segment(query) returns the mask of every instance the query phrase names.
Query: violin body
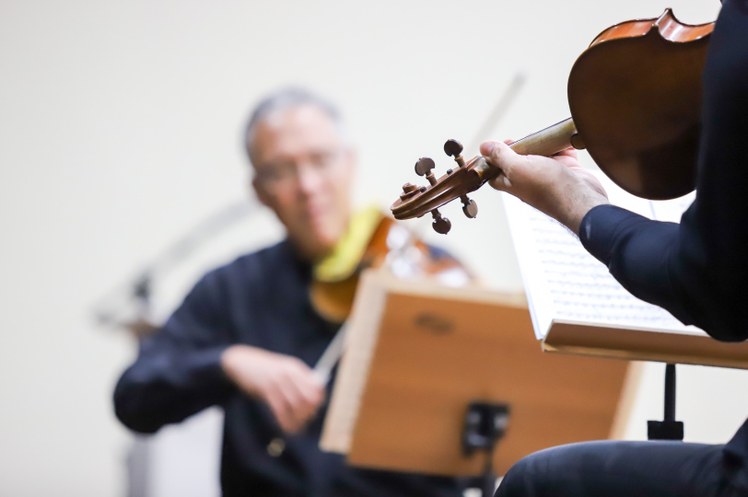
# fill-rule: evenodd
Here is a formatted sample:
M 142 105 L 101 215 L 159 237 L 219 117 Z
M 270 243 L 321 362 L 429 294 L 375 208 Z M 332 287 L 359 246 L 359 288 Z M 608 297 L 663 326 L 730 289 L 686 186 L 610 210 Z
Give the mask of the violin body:
M 363 270 L 367 268 L 380 266 L 384 261 L 388 252 L 387 235 L 394 222 L 391 218 L 382 217 L 375 226 L 363 252 L 356 262 L 344 272 L 333 278 L 323 278 L 315 274 L 310 290 L 310 300 L 317 313 L 330 322 L 341 323 L 346 320 L 352 307 L 355 294 L 358 284 L 359 276 Z
M 332 277 L 322 277 L 316 273 L 310 288 L 310 300 L 317 313 L 331 323 L 343 323 L 351 312 L 360 276 L 364 270 L 385 267 L 398 277 L 419 278 L 435 278 L 444 282 L 454 283 L 455 278 L 463 278 L 462 283 L 473 279 L 468 269 L 455 259 L 445 253 L 435 253 L 427 244 L 399 225 L 390 217 L 382 216 L 374 226 L 359 258 L 344 271 Z
M 578 57 L 570 72 L 568 83 L 568 99 L 573 121 L 585 147 L 603 172 L 625 190 L 637 196 L 650 199 L 666 199 L 678 197 L 692 191 L 695 186 L 697 153 L 701 119 L 702 74 L 713 23 L 695 26 L 681 24 L 669 9 L 656 20 L 624 22 L 607 29 L 597 36 L 588 49 Z
M 668 9 L 657 19 L 629 21 L 612 26 L 600 33 L 574 63 L 568 79 L 567 94 L 572 117 L 509 144 L 519 154 L 552 155 L 571 146 L 578 149 L 586 148 L 601 170 L 623 189 L 639 197 L 661 200 L 679 197 L 694 190 L 701 118 L 702 75 L 710 36 L 715 23 L 689 25 L 680 23 Z M 457 198 L 468 204 L 467 194 L 500 174 L 500 170 L 490 164 L 481 155 L 467 161 L 453 151 L 462 149 L 451 140 L 445 144 L 445 152 L 454 156 L 458 166 L 437 179 L 428 170 L 430 186 L 420 187 L 407 183 L 391 208 L 396 219 L 419 217 L 430 212 L 434 217 L 434 228 L 441 233 L 449 232 L 449 223 L 436 209 Z M 423 158 L 415 165 L 418 175 L 427 169 L 420 165 L 429 159 Z M 473 203 L 470 214 L 474 218 L 478 208 Z

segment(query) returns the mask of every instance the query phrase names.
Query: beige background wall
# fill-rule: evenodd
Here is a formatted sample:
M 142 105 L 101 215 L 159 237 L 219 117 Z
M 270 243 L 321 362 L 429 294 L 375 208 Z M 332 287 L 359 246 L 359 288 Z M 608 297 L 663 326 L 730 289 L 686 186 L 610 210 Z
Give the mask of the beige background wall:
M 718 0 L 522 2 L 468 0 L 460 2 L 230 1 L 98 1 L 0 0 L 0 275 L 0 494 L 18 497 L 45 495 L 122 496 L 125 485 L 123 459 L 131 437 L 112 417 L 110 397 L 114 380 L 134 354 L 134 344 L 126 335 L 97 326 L 91 309 L 106 293 L 126 281 L 202 219 L 247 195 L 245 165 L 239 132 L 251 104 L 265 92 L 285 84 L 305 84 L 335 99 L 344 111 L 359 147 L 361 167 L 356 197 L 388 207 L 403 182 L 412 179 L 412 162 L 427 154 L 446 168 L 440 145 L 451 136 L 469 144 L 499 98 L 519 73 L 526 79 L 516 98 L 491 135 L 514 138 L 566 117 L 565 80 L 574 59 L 600 30 L 616 22 L 637 17 L 655 17 L 670 5 L 684 21 L 698 23 L 715 18 Z M 685 420 L 689 440 L 724 441 L 748 412 L 748 406 L 746 373 L 682 367 L 678 416 Z M 515 290 L 522 287 L 497 194 L 483 190 L 475 195 L 482 211 L 476 221 L 463 220 L 457 206 L 446 209 L 456 222 L 452 235 L 439 240 L 471 263 L 490 284 Z M 166 313 L 201 270 L 237 252 L 277 238 L 280 232 L 271 217 L 258 211 L 167 275 L 158 289 L 157 313 Z M 629 438 L 644 438 L 644 420 L 661 416 L 661 367 L 646 368 L 626 433 Z

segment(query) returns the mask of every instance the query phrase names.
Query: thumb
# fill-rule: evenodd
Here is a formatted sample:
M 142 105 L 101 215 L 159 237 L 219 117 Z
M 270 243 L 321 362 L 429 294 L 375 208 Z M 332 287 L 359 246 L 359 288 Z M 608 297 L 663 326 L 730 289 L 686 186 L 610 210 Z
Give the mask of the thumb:
M 481 154 L 482 155 L 486 157 L 490 156 L 492 152 L 498 143 L 499 142 L 493 141 L 486 141 L 481 144 L 479 149 Z
M 494 188 L 500 190 L 505 191 L 512 186 L 511 181 L 513 166 L 519 156 L 505 143 L 493 141 L 481 143 L 480 150 L 481 153 L 492 166 L 497 167 L 500 171 L 498 176 L 488 182 Z

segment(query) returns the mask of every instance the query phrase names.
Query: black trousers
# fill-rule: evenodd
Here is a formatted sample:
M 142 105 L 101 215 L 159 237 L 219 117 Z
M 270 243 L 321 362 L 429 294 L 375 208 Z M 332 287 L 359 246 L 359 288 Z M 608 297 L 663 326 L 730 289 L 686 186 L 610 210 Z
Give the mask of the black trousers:
M 712 445 L 664 441 L 631 442 L 601 441 L 565 445 L 537 452 L 516 463 L 507 473 L 496 492 L 495 497 L 748 497 L 748 469 L 741 460 L 725 454 L 722 445 Z

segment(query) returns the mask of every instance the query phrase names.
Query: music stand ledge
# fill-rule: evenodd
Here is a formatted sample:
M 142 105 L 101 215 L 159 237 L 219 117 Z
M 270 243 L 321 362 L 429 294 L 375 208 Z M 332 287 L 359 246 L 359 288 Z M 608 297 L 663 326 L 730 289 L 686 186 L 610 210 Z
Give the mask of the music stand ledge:
M 502 475 L 517 460 L 535 451 L 564 443 L 610 437 L 628 362 L 543 353 L 534 335 L 524 297 L 477 288 L 445 288 L 432 283 L 400 281 L 382 271 L 363 275 L 349 325 L 346 349 L 339 370 L 321 440 L 321 448 L 346 454 L 350 465 L 431 474 L 460 476 L 477 475 L 484 471 L 485 453 L 464 454 L 462 442 L 467 406 L 476 402 L 504 404 L 511 410 L 511 419 L 494 455 L 493 470 Z

